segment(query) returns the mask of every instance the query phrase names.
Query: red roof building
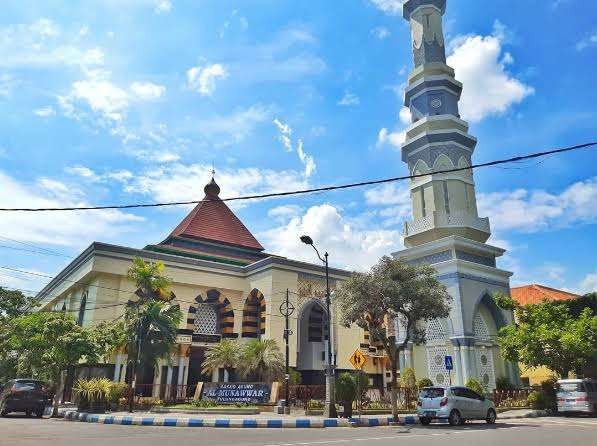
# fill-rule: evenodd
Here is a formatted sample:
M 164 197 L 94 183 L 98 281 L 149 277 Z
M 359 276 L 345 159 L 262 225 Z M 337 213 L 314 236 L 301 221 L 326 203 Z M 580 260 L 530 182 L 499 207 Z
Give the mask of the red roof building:
M 263 252 L 264 248 L 248 229 L 219 196 L 220 188 L 213 178 L 204 188 L 205 197 L 174 229 L 164 241 L 156 245 L 149 245 L 144 249 L 225 263 L 240 265 L 246 265 L 271 255 Z
M 511 297 L 521 305 L 536 304 L 545 301 L 552 301 L 571 300 L 580 297 L 579 295 L 565 291 L 537 284 L 533 284 L 516 287 L 511 287 Z

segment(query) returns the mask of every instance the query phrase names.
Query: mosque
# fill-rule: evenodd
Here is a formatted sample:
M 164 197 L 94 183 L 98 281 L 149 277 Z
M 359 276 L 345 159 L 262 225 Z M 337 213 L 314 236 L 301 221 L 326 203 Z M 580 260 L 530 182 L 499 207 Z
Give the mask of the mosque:
M 201 382 L 233 380 L 223 369 L 206 376 L 201 370 L 207 348 L 224 339 L 276 339 L 282 346 L 285 321 L 279 310 L 287 291 L 296 310 L 290 321 L 290 366 L 301 372 L 303 384 L 323 384 L 328 340 L 331 336 L 332 355 L 339 371 L 350 370 L 349 357 L 356 348 L 368 357 L 366 368 L 372 386 L 384 388 L 390 376 L 384 352 L 370 342 L 368 334 L 358 327 L 342 328 L 333 298 L 329 326 L 325 303 L 325 269 L 321 263 L 307 263 L 268 253 L 250 231 L 220 198 L 220 187 L 213 178 L 205 187 L 205 198 L 160 242 L 140 249 L 94 242 L 51 281 L 39 294 L 45 308 L 59 310 L 65 308 L 77 315 L 81 326 L 119 318 L 134 289 L 134 283 L 125 276 L 133 258 L 138 257 L 151 261 L 161 260 L 166 266 L 166 272 L 173 280 L 172 291 L 184 314 L 172 355 L 144 373 L 144 384 L 192 385 Z M 509 272 L 496 268 L 496 258 L 504 253 L 503 249 L 486 244 L 491 232 L 488 218 L 478 217 L 471 160 L 477 139 L 468 133 L 468 124 L 459 118 L 458 105 L 462 85 L 446 62 L 442 22 L 447 0 L 409 0 L 404 3 L 403 17 L 410 22 L 415 69 L 409 75 L 404 102 L 413 117 L 402 148 L 402 158 L 416 178 L 411 181 L 412 219 L 404 224 L 405 249 L 392 254 L 408 262 L 432 264 L 454 300 L 450 317 L 431 321 L 426 328 L 426 345 L 411 345 L 400 357 L 400 368 L 413 367 L 418 378 L 428 377 L 436 384 L 463 384 L 471 377 L 477 378 L 489 390 L 494 389 L 497 377 L 506 377 L 513 385 L 520 382 L 517 365 L 503 360 L 496 343 L 496 330 L 512 321 L 512 314 L 498 308 L 490 296 L 497 291 L 509 293 Z M 109 361 L 110 373 L 115 381 L 127 380 L 127 352 L 119 352 Z M 349 271 L 330 268 L 331 289 L 351 275 Z M 443 365 L 446 354 L 454 358 L 454 371 L 450 374 Z M 397 323 L 398 341 L 401 336 L 401 326 Z M 463 170 L 441 174 L 456 167 Z

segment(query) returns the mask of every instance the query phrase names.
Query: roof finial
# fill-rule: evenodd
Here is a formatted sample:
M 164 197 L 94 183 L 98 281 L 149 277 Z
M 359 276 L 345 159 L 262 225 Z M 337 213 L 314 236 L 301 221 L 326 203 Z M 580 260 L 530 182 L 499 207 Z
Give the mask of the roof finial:
M 212 163 L 212 169 L 210 170 L 211 176 L 211 181 L 204 187 L 204 191 L 207 197 L 208 198 L 213 199 L 217 199 L 219 198 L 220 188 L 216 182 L 215 181 L 215 170 L 213 162 Z

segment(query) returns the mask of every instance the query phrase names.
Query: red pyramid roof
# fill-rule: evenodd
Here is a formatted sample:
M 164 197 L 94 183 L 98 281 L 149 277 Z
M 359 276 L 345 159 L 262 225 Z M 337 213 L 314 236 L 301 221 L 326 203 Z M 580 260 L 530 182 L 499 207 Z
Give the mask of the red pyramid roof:
M 511 288 L 511 294 L 512 298 L 522 305 L 535 304 L 545 301 L 557 301 L 574 299 L 580 297 L 579 295 L 549 287 L 537 284 L 530 284 L 532 285 L 527 285 Z
M 206 196 L 182 221 L 172 232 L 169 237 L 185 237 L 198 238 L 261 251 L 265 250 L 247 228 L 219 197 L 220 188 L 213 179 L 205 188 Z

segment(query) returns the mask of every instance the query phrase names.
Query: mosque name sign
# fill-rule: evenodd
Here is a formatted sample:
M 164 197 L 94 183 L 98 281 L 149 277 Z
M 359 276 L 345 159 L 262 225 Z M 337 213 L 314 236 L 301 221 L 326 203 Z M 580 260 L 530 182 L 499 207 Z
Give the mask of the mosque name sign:
M 265 404 L 269 402 L 270 398 L 271 388 L 269 384 L 263 383 L 204 383 L 203 386 L 201 399 L 224 404 L 242 403 Z

